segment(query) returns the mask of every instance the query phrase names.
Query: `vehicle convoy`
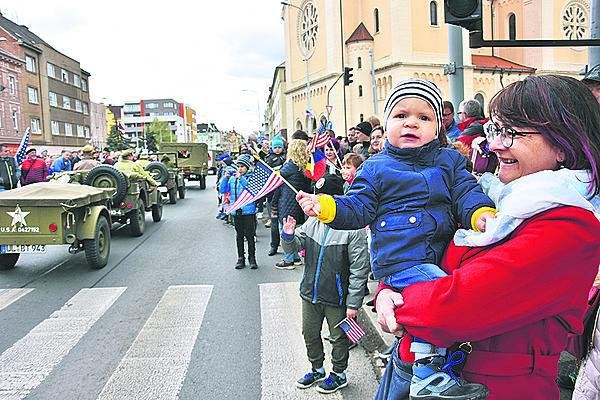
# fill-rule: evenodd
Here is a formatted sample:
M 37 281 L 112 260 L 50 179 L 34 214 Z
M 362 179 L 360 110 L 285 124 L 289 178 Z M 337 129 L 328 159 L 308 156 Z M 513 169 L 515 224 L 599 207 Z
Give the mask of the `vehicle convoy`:
M 87 262 L 91 268 L 100 269 L 107 265 L 110 252 L 110 227 L 111 221 L 110 206 L 114 189 L 105 189 L 73 184 L 54 182 L 43 182 L 29 185 L 0 193 L 0 270 L 12 269 L 16 264 L 21 253 L 46 253 L 47 246 L 69 244 L 69 252 L 73 254 L 84 250 Z
M 175 153 L 179 170 L 183 173 L 185 178 L 189 181 L 199 181 L 200 189 L 206 189 L 206 177 L 208 173 L 208 145 L 205 143 L 163 143 L 159 145 L 161 154 L 168 153 Z
M 91 186 L 98 188 L 114 188 L 114 193 L 110 210 L 112 222 L 117 222 L 129 225 L 129 231 L 132 236 L 142 236 L 145 229 L 145 211 L 152 211 L 153 222 L 159 222 L 162 218 L 163 207 L 162 198 L 157 189 L 153 187 L 142 177 L 135 173 L 120 171 L 110 165 L 102 164 L 87 170 L 73 171 L 59 174 L 53 178 L 61 181 Z
M 186 190 L 184 175 L 178 168 L 177 153 L 160 153 L 164 158 L 165 154 L 170 160 L 176 160 L 168 165 L 162 162 L 150 162 L 145 168 L 159 185 L 158 189 L 162 196 L 168 196 L 169 202 L 171 204 L 176 204 L 178 195 L 180 200 L 185 198 Z

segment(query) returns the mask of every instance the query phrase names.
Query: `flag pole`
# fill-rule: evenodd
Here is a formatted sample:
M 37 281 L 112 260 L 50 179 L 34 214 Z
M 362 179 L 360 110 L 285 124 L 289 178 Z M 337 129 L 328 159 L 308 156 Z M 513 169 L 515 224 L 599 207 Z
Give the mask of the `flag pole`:
M 256 150 L 257 149 L 251 148 L 253 147 L 248 146 L 248 148 L 252 155 L 257 161 L 262 163 L 264 165 L 271 171 L 274 173 L 278 173 L 280 172 L 274 170 L 274 169 L 261 159 Z M 296 195 L 300 192 L 284 178 L 280 176 L 282 180 Z

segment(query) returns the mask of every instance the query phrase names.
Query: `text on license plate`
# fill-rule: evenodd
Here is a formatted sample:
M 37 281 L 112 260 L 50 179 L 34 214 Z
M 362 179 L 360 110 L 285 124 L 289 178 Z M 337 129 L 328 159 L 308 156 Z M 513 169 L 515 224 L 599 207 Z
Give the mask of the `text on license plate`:
M 6 245 L 2 244 L 4 245 L 0 245 L 0 254 L 15 253 L 46 253 L 46 245 L 40 244 L 28 244 L 10 245 Z

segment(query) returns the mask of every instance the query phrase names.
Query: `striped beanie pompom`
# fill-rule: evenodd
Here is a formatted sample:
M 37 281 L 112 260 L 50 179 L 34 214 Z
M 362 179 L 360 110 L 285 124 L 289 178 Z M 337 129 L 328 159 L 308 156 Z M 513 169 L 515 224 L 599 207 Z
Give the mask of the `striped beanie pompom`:
M 405 98 L 412 97 L 419 98 L 427 102 L 432 108 L 434 112 L 437 124 L 437 132 L 440 132 L 442 125 L 442 116 L 443 106 L 441 94 L 439 88 L 431 81 L 413 78 L 400 81 L 392 90 L 389 94 L 385 102 L 384 113 L 384 127 L 387 132 L 387 123 L 391 112 L 395 105 L 401 100 Z

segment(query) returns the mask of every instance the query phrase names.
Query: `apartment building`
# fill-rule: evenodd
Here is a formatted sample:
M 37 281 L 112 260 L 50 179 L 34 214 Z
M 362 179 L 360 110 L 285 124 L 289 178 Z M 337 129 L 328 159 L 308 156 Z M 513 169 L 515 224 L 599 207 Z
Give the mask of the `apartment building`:
M 14 54 L 2 49 L 0 41 L 0 143 L 7 145 L 11 150 L 15 151 L 25 131 L 23 119 L 21 83 L 25 62 Z
M 52 152 L 56 152 L 63 148 L 73 149 L 84 146 L 90 139 L 90 106 L 88 84 L 90 73 L 82 69 L 79 62 L 57 50 L 23 25 L 18 24 L 6 18 L 0 12 L 0 48 L 12 47 L 15 55 L 24 62 L 25 69 L 19 82 L 19 89 L 21 93 L 21 116 L 24 125 L 31 128 L 30 140 L 33 145 L 42 146 Z
M 172 99 L 147 99 L 135 101 L 125 103 L 122 110 L 122 122 L 125 128 L 125 133 L 137 147 L 143 147 L 143 143 L 145 136 L 145 127 L 154 121 L 155 119 L 168 122 L 170 130 L 176 137 L 178 142 L 185 142 L 191 140 L 191 129 L 190 135 L 186 134 L 186 118 L 185 105 Z

